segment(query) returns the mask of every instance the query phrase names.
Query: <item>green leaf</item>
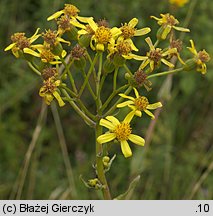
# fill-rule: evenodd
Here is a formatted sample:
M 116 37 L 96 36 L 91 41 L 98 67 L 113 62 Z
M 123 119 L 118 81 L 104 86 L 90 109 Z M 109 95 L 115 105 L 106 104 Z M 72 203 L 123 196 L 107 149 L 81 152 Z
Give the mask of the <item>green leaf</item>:
M 140 178 L 140 175 L 137 176 L 137 177 L 132 180 L 130 184 L 128 189 L 127 190 L 127 191 L 122 194 L 121 194 L 115 198 L 113 199 L 118 200 L 129 200 L 133 194 L 133 193 L 135 189 L 135 188 L 139 182 Z

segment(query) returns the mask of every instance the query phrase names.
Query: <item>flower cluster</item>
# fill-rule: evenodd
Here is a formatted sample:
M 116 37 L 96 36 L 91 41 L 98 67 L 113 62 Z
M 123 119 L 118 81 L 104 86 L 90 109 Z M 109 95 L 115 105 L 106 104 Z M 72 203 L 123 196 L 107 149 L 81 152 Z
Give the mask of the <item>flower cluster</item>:
M 150 111 L 162 107 L 161 102 L 151 103 L 145 95 L 146 91 L 141 95 L 144 86 L 147 91 L 151 91 L 151 85 L 150 78 L 182 71 L 190 71 L 194 70 L 206 74 L 206 64 L 210 59 L 209 55 L 205 50 L 197 51 L 194 44 L 193 40 L 190 40 L 191 47 L 188 47 L 189 52 L 192 56 L 188 59 L 183 60 L 181 51 L 184 43 L 178 38 L 178 32 L 190 32 L 189 29 L 179 26 L 179 21 L 172 15 L 168 13 L 160 15 L 160 18 L 153 16 L 150 17 L 157 21 L 159 28 L 156 34 L 156 41 L 147 35 L 151 32 L 151 27 L 137 27 L 139 19 L 135 18 L 118 26 L 110 27 L 109 23 L 104 19 L 97 21 L 92 17 L 84 17 L 79 15 L 80 11 L 77 7 L 71 4 L 65 4 L 63 9 L 56 12 L 47 18 L 48 21 L 55 21 L 57 28 L 56 30 L 48 29 L 40 33 L 39 27 L 33 36 L 27 38 L 23 32 L 16 33 L 11 36 L 12 43 L 4 49 L 6 51 L 11 50 L 13 54 L 16 58 L 22 58 L 27 61 L 31 69 L 35 72 L 42 78 L 43 84 L 39 90 L 39 94 L 49 106 L 55 98 L 61 107 L 65 105 L 65 101 L 69 103 L 88 125 L 97 129 L 104 127 L 109 130 L 105 133 L 98 133 L 97 140 L 98 149 L 102 148 L 102 144 L 107 143 L 112 141 L 119 142 L 121 146 L 121 150 L 125 157 L 129 157 L 133 154 L 129 145 L 129 141 L 141 146 L 145 145 L 145 140 L 141 137 L 132 133 L 132 128 L 131 123 L 134 118 L 141 117 L 143 112 L 153 119 L 155 118 L 154 114 Z M 90 111 L 83 101 L 82 95 L 87 87 L 90 94 L 96 105 L 96 113 Z M 103 90 L 106 77 L 113 75 L 112 92 L 104 102 L 101 96 Z M 117 108 L 121 109 L 125 107 L 130 110 L 124 120 L 120 121 L 114 116 L 114 112 Z M 128 61 L 135 61 L 139 62 L 138 69 L 134 73 L 128 68 Z M 137 37 L 141 37 L 140 41 L 147 50 L 142 50 L 134 44 Z M 76 86 L 76 71 L 80 70 L 82 74 L 82 80 Z M 187 1 L 178 1 L 170 0 L 171 3 L 182 7 Z M 118 80 L 123 77 L 124 86 L 119 86 Z M 181 67 L 177 69 L 174 59 L 180 62 Z M 164 72 L 159 72 L 162 65 L 167 70 Z M 132 89 L 135 96 L 131 96 Z M 104 159 L 104 167 L 107 163 Z M 107 154 L 102 156 L 108 158 Z M 98 155 L 104 152 L 97 152 Z M 118 98 L 115 103 L 116 96 Z

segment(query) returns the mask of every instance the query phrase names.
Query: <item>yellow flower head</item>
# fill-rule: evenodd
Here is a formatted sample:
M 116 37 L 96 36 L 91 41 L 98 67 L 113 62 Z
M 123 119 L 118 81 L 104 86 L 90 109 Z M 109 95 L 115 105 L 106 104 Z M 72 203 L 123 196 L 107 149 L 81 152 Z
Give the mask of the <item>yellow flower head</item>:
M 210 60 L 210 57 L 208 53 L 204 50 L 197 52 L 197 51 L 194 44 L 193 40 L 190 40 L 191 45 L 192 46 L 187 48 L 190 50 L 190 51 L 194 56 L 195 61 L 197 65 L 197 69 L 196 69 L 197 71 L 202 73 L 203 74 L 207 73 L 206 72 L 206 64 L 204 64 Z
M 169 13 L 165 14 L 161 14 L 159 15 L 163 18 L 158 18 L 154 16 L 151 16 L 151 18 L 153 18 L 158 21 L 157 23 L 161 26 L 162 26 L 160 30 L 160 36 L 159 36 L 162 40 L 166 39 L 167 35 L 173 30 L 171 29 L 174 29 L 178 31 L 185 32 L 190 32 L 190 30 L 186 28 L 175 26 L 179 24 L 179 22 L 174 16 L 169 14 Z
M 106 133 L 102 135 L 101 135 L 97 138 L 97 142 L 101 144 L 115 140 L 115 139 L 119 141 L 121 145 L 121 148 L 122 152 L 126 158 L 132 156 L 132 152 L 130 147 L 127 141 L 129 140 L 134 143 L 141 146 L 144 146 L 145 142 L 145 141 L 142 137 L 132 134 L 132 129 L 130 125 L 130 121 L 131 121 L 134 115 L 134 112 L 130 112 L 121 123 L 117 118 L 116 118 L 113 116 L 107 116 L 106 119 L 101 119 L 100 121 L 100 125 L 105 127 L 109 129 L 110 130 Z
M 32 37 L 28 38 L 25 35 L 25 33 L 16 33 L 11 36 L 11 39 L 13 43 L 6 47 L 4 51 L 12 50 L 12 52 L 16 58 L 20 57 L 20 52 L 23 53 L 25 53 L 24 49 L 26 48 L 31 49 L 33 47 L 32 43 L 40 37 L 40 34 L 38 34 L 39 28 L 38 28 Z
M 170 3 L 174 5 L 179 7 L 183 7 L 186 3 L 188 3 L 189 0 L 169 0 Z
M 56 12 L 47 18 L 48 21 L 59 18 L 60 16 L 64 14 L 65 15 L 70 18 L 71 18 L 71 22 L 73 21 L 77 21 L 77 20 L 81 22 L 87 22 L 88 17 L 82 17 L 77 14 L 81 11 L 77 8 L 77 7 L 71 4 L 65 4 L 64 7 L 64 9 Z
M 149 45 L 150 51 L 146 53 L 147 59 L 141 64 L 140 69 L 146 68 L 145 67 L 149 64 L 150 64 L 150 68 L 152 72 L 161 62 L 170 67 L 171 68 L 175 67 L 174 66 L 174 65 L 165 59 L 165 57 L 170 55 L 171 54 L 177 53 L 177 49 L 175 48 L 168 49 L 167 51 L 164 51 L 160 48 L 155 48 L 150 38 L 149 37 L 145 39 L 148 45 Z
M 147 98 L 143 96 L 140 96 L 136 88 L 134 88 L 134 90 L 136 98 L 131 97 L 124 94 L 119 94 L 121 97 L 129 99 L 129 100 L 124 102 L 117 105 L 118 108 L 121 108 L 127 106 L 131 108 L 135 113 L 135 115 L 139 116 L 140 118 L 142 115 L 142 111 L 143 111 L 150 116 L 153 120 L 155 117 L 149 110 L 158 109 L 156 108 L 162 107 L 161 101 L 153 104 L 149 104 L 149 102 Z
M 46 30 L 45 33 L 42 33 L 42 36 L 44 40 L 44 44 L 50 46 L 51 48 L 56 47 L 59 43 L 63 42 L 61 43 L 68 43 L 66 44 L 70 45 L 70 42 L 65 40 L 60 37 L 59 38 L 59 33 L 55 31 L 53 31 L 49 29 L 50 30 Z
M 57 55 L 53 54 L 49 46 L 41 44 L 37 44 L 39 45 L 35 45 L 32 47 L 38 51 L 38 52 L 35 51 L 31 49 L 27 48 L 24 49 L 24 52 L 36 57 L 40 58 L 42 62 L 52 64 L 52 65 L 61 64 L 60 57 Z M 61 55 L 63 59 L 66 55 L 68 53 L 64 50 L 63 49 Z
M 102 25 L 100 26 L 91 18 L 92 19 L 88 19 L 88 22 L 89 26 L 84 26 L 84 28 L 77 33 L 80 35 L 91 35 L 90 45 L 93 50 L 102 51 L 104 51 L 108 44 L 111 43 L 113 44 L 115 39 L 121 34 L 121 32 L 117 27 L 109 28 Z
M 129 39 L 123 40 L 122 40 L 120 36 L 117 40 L 118 41 L 114 41 L 111 43 L 109 43 L 108 47 L 109 55 L 106 57 L 114 56 L 115 54 L 119 54 L 117 55 L 121 56 L 126 59 L 133 59 L 142 61 L 143 60 L 147 59 L 147 57 L 136 55 L 131 52 L 134 51 L 138 51 L 138 50 L 133 43 L 132 40 L 127 40 Z
M 57 88 L 61 83 L 61 81 L 59 80 L 55 80 L 53 76 L 52 78 L 50 78 L 46 80 L 45 80 L 43 85 L 40 89 L 39 94 L 41 97 L 44 97 L 44 99 L 47 105 L 51 105 L 50 104 L 54 98 L 54 97 L 56 98 L 58 102 L 60 107 L 64 106 L 65 104 L 57 90 Z
M 145 28 L 140 29 L 136 29 L 135 27 L 138 23 L 138 19 L 136 18 L 134 18 L 130 20 L 128 24 L 126 23 L 120 27 L 120 29 L 122 32 L 121 36 L 125 41 L 125 39 L 129 39 L 133 37 L 134 36 L 141 36 L 146 34 L 150 32 L 151 30 L 151 29 L 147 27 Z

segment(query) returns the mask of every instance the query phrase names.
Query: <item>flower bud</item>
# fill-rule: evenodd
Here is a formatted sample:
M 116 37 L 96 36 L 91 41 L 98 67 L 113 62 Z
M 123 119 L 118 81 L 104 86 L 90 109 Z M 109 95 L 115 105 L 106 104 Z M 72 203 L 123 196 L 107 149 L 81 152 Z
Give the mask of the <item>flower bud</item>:
M 115 67 L 115 66 L 110 59 L 106 59 L 103 65 L 104 72 L 106 73 L 110 73 L 114 71 Z
M 79 43 L 82 47 L 88 47 L 90 44 L 91 39 L 91 35 L 87 34 L 83 35 L 79 38 L 78 44 Z
M 192 59 L 190 59 L 186 61 L 184 67 L 182 68 L 186 71 L 190 71 L 195 69 L 197 65 L 196 61 L 193 57 Z
M 126 59 L 122 57 L 122 56 L 117 53 L 113 56 L 113 63 L 116 67 L 120 67 L 124 65 L 126 60 Z
M 56 46 L 55 45 L 51 51 L 54 55 L 59 56 L 61 56 L 63 51 L 63 48 L 61 44 L 62 43 L 58 43 Z
M 171 29 L 167 26 L 162 26 L 158 29 L 157 34 L 157 39 L 160 40 L 165 40 L 166 39 L 168 34 L 170 33 Z
M 78 36 L 78 31 L 76 27 L 72 26 L 70 30 L 66 32 L 67 36 L 68 36 L 69 40 L 77 40 Z

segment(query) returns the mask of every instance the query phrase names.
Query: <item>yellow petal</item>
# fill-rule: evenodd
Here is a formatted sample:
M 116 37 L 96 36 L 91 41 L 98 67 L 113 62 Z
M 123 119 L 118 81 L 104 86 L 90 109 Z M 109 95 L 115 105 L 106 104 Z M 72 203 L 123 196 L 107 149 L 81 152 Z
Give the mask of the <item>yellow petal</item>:
M 71 20 L 70 23 L 71 24 L 76 27 L 84 29 L 86 29 L 85 25 L 82 24 L 75 20 Z
M 67 41 L 62 38 L 58 37 L 57 40 L 60 42 L 67 43 L 68 45 L 72 44 L 68 41 Z
M 53 95 L 49 94 L 45 94 L 44 99 L 46 104 L 49 105 L 51 104 L 49 103 L 51 103 L 53 99 Z
M 92 29 L 92 30 L 96 32 L 96 31 L 98 27 L 96 23 L 95 23 L 93 19 L 88 19 L 88 23 Z
M 61 83 L 61 80 L 57 80 L 54 82 L 56 84 L 54 85 L 58 87 Z
M 150 62 L 149 59 L 145 59 L 147 60 L 144 60 L 140 66 L 140 69 L 144 69 Z
M 149 16 L 152 18 L 158 21 L 161 20 L 161 19 L 154 16 Z
M 113 37 L 118 37 L 122 32 L 119 28 L 115 27 L 114 26 L 111 30 L 110 28 L 110 31 Z
M 84 35 L 89 33 L 85 30 L 83 29 L 81 30 L 79 30 L 78 33 L 80 35 Z
M 141 137 L 137 135 L 131 134 L 129 136 L 129 140 L 135 144 L 142 146 L 144 146 L 145 142 L 145 140 Z
M 162 62 L 166 65 L 170 67 L 171 68 L 175 67 L 174 66 L 172 63 L 162 58 L 161 61 Z
M 136 55 L 131 53 L 130 53 L 127 55 L 121 55 L 126 59 L 132 59 L 139 60 L 140 61 L 145 60 L 149 57 Z
M 47 18 L 47 21 L 49 21 L 53 19 L 56 19 L 64 13 L 64 11 L 62 10 L 60 11 L 55 12 L 53 15 L 52 15 Z
M 56 98 L 58 102 L 60 107 L 64 106 L 65 104 L 61 97 L 57 91 L 54 91 L 53 94 L 55 98 Z
M 63 59 L 66 55 L 68 53 L 64 50 L 63 50 L 61 55 Z
M 13 43 L 11 44 L 4 49 L 4 51 L 7 51 L 13 48 L 16 44 L 17 43 Z
M 174 26 L 172 27 L 178 31 L 186 32 L 190 32 L 190 30 L 186 28 Z
M 43 86 L 42 86 L 39 91 L 39 95 L 42 97 L 46 96 L 45 95 L 45 93 L 44 93 L 46 90 L 47 89 Z
M 112 122 L 113 125 L 116 126 L 120 124 L 119 120 L 113 116 L 107 116 L 106 119 Z
M 152 59 L 150 62 L 150 67 L 151 71 L 153 71 L 155 66 L 154 67 L 155 63 Z
M 97 138 L 97 142 L 101 144 L 112 141 L 112 140 L 116 138 L 116 137 L 115 133 L 108 133 L 101 135 Z
M 131 39 L 126 39 L 126 40 L 130 45 L 132 50 L 137 52 L 138 50 L 138 48 L 136 47 Z
M 92 17 L 85 17 L 77 16 L 77 18 L 80 22 L 87 23 L 89 22 L 87 21 L 94 18 Z
M 131 104 L 135 104 L 134 103 L 133 101 L 126 101 L 117 105 L 117 108 L 121 108 L 127 106 Z
M 139 94 L 136 88 L 133 88 L 136 98 L 139 98 Z
M 126 140 L 122 140 L 121 143 L 121 148 L 122 152 L 126 158 L 132 156 L 132 152 L 128 143 Z
M 115 129 L 115 125 L 110 122 L 110 121 L 103 119 L 101 119 L 99 124 L 102 126 L 103 126 L 111 130 L 114 130 Z
M 195 46 L 193 40 L 190 40 L 191 46 L 192 47 L 186 47 L 195 55 L 197 55 L 197 50 L 196 52 Z
M 129 99 L 133 101 L 135 101 L 135 98 L 134 98 L 130 96 L 128 96 L 124 94 L 120 93 L 119 96 L 125 98 Z
M 97 43 L 96 46 L 96 50 L 99 51 L 103 52 L 105 48 L 104 45 L 105 44 Z
M 167 37 L 167 36 L 171 31 L 172 27 L 169 25 L 167 25 L 163 31 L 161 37 L 161 39 L 165 40 Z
M 147 109 L 152 109 L 150 110 L 156 109 L 160 107 L 162 107 L 162 103 L 160 102 L 155 102 L 157 103 L 149 104 L 147 107 Z
M 150 48 L 150 50 L 155 50 L 154 46 L 150 38 L 151 37 L 147 37 L 145 40 L 149 46 Z
M 40 59 L 40 54 L 36 52 L 29 48 L 24 48 L 23 51 L 25 53 L 32 55 L 36 57 L 39 57 Z
M 133 117 L 134 117 L 135 111 L 134 110 L 132 111 L 127 115 L 123 121 L 125 123 L 130 123 Z
M 37 29 L 33 36 L 29 38 L 30 42 L 31 43 L 32 43 L 36 40 L 42 35 L 40 34 L 38 34 L 38 33 L 40 29 L 41 28 L 37 28 Z
M 151 119 L 155 119 L 155 117 L 149 110 L 145 110 L 143 111 L 151 117 Z
M 142 115 L 142 112 L 139 110 L 135 110 L 135 115 L 139 117 L 143 116 Z
M 169 49 L 161 54 L 163 55 L 161 56 L 168 56 L 166 55 L 177 53 L 177 48 L 171 48 L 173 49 Z
M 147 27 L 148 28 L 144 28 L 136 30 L 134 37 L 135 36 L 141 36 L 147 34 L 151 31 L 151 29 Z
M 136 18 L 134 18 L 130 20 L 128 24 L 128 26 L 132 27 L 133 29 L 138 23 L 138 19 Z

